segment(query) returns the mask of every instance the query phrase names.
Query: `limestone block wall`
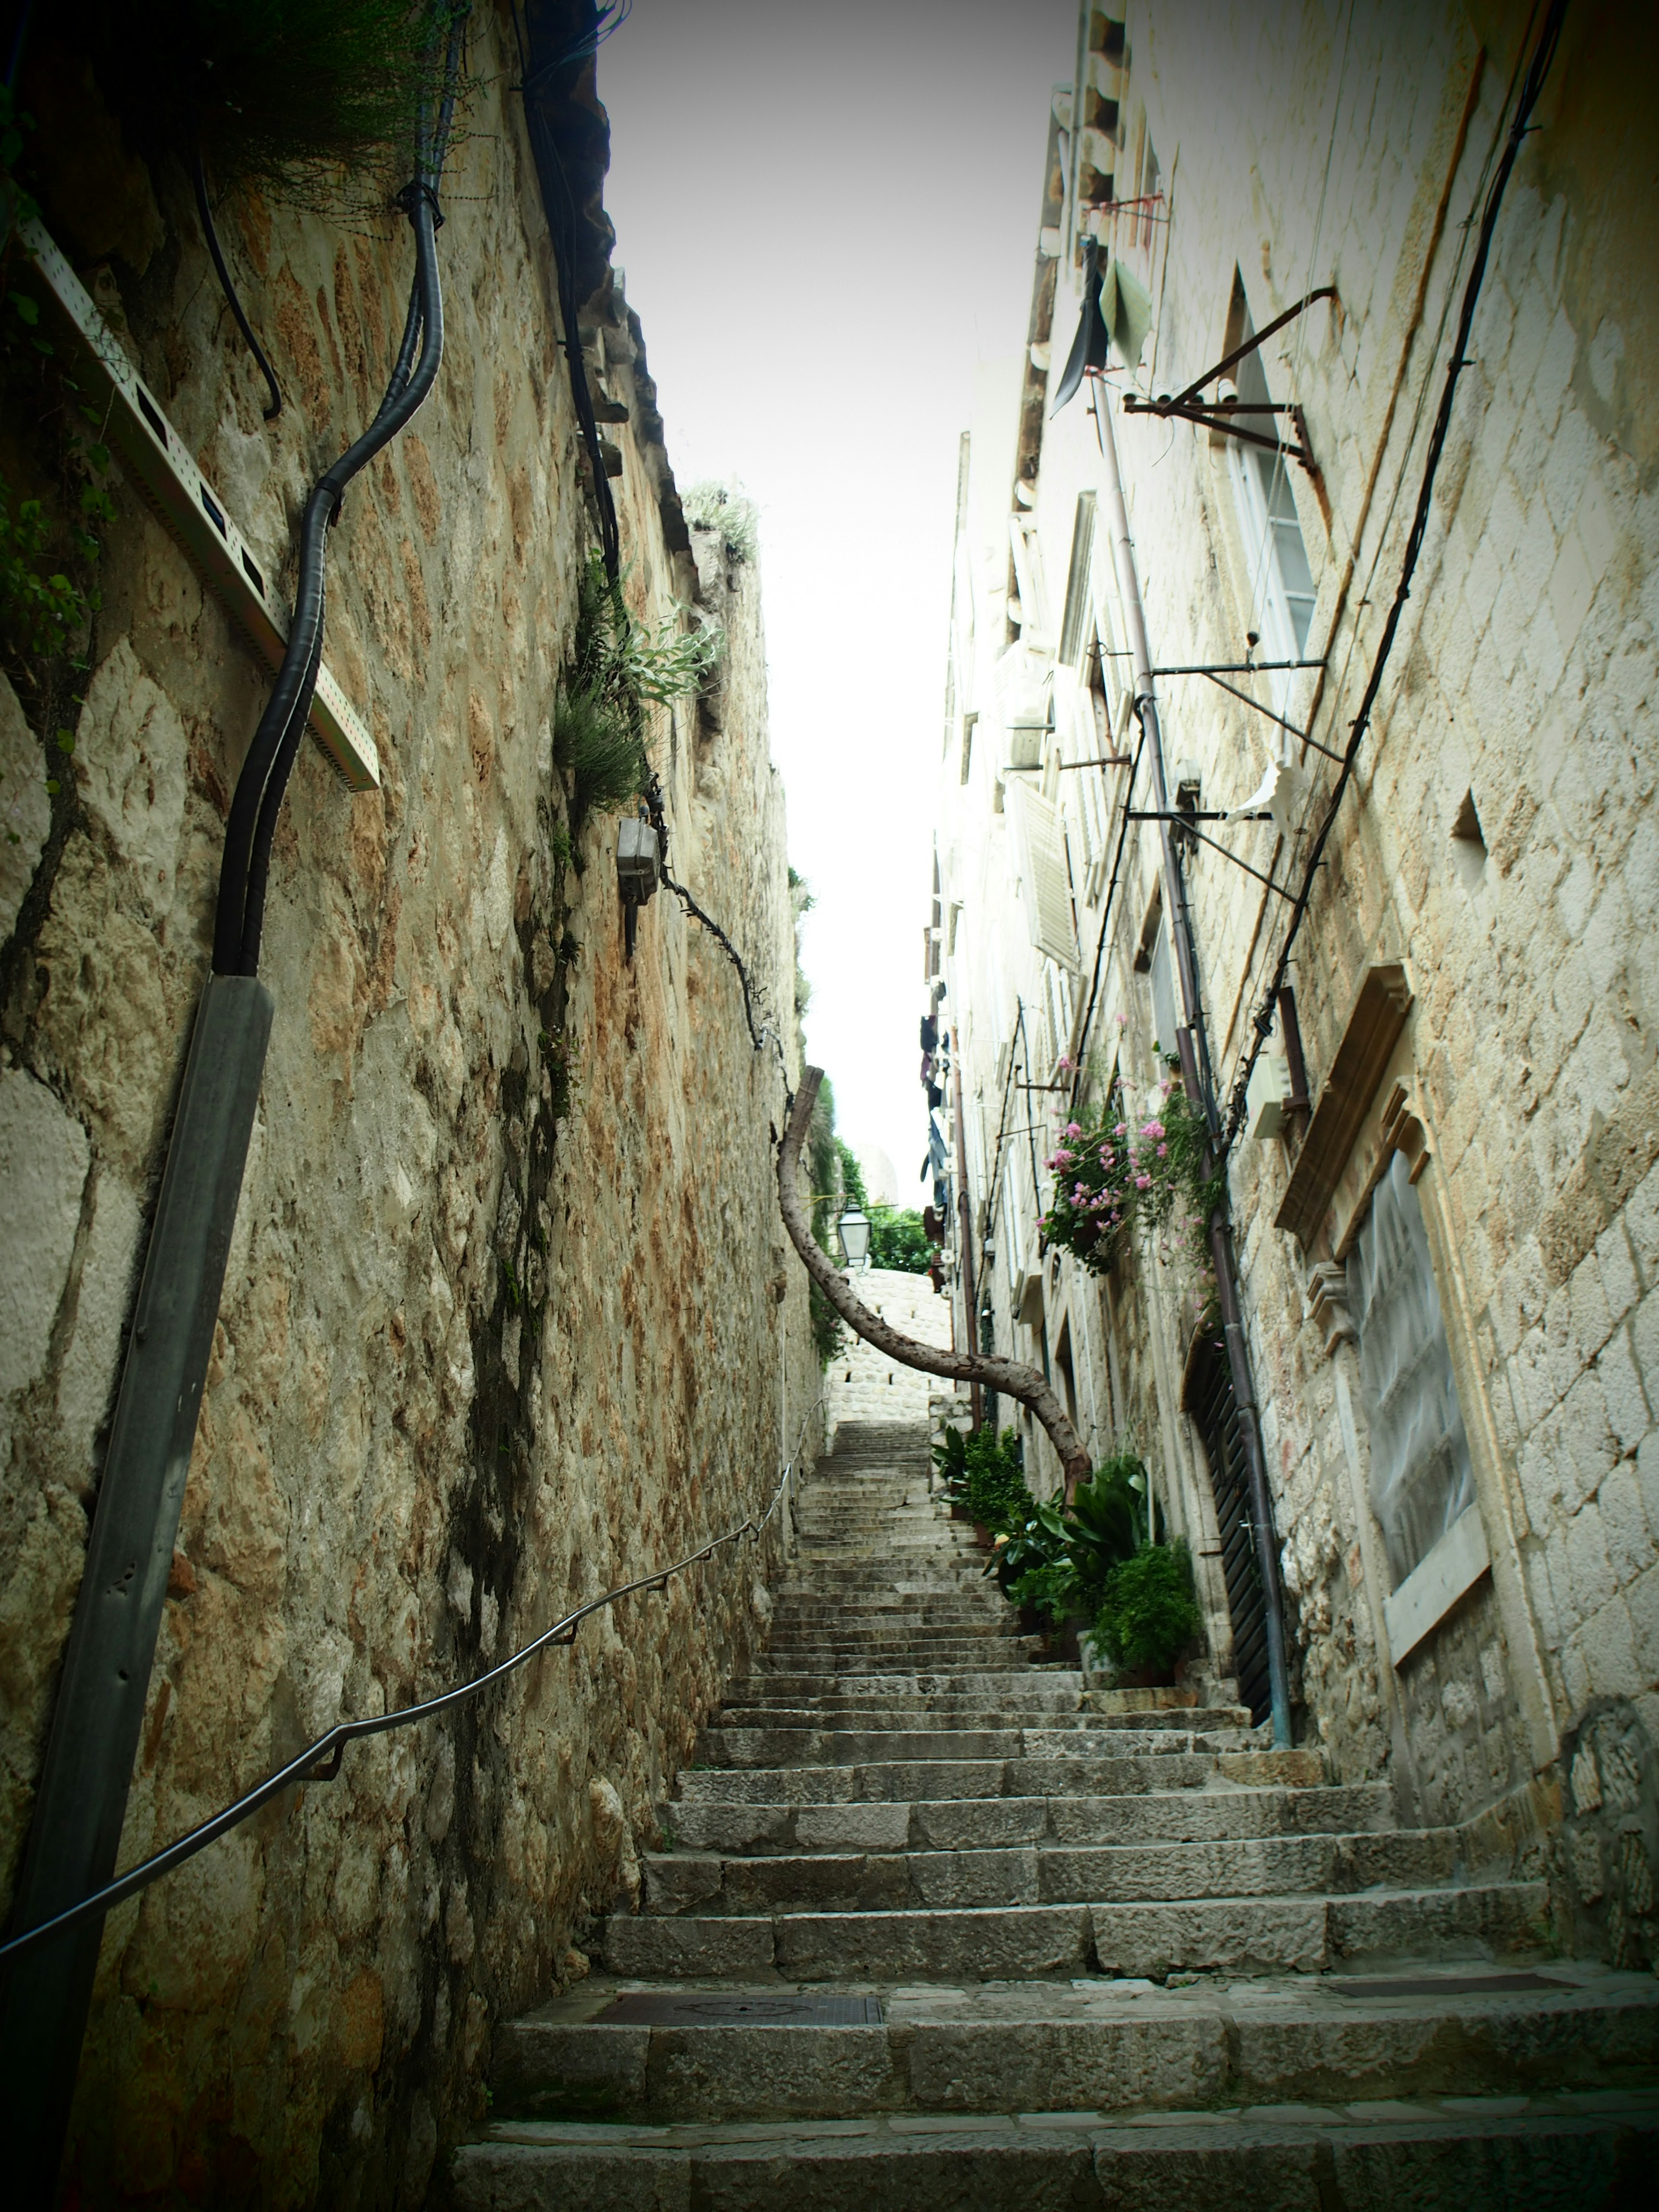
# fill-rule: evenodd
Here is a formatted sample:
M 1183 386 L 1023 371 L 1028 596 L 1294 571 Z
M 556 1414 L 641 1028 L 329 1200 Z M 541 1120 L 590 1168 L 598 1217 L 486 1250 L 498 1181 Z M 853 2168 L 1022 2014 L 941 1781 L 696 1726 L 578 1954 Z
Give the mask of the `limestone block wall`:
M 1654 53 L 1650 12 L 1621 5 L 1602 18 L 1573 10 L 1499 214 L 1410 601 L 1290 968 L 1313 1100 L 1323 1097 L 1368 972 L 1398 967 L 1409 1003 L 1357 1107 L 1337 1186 L 1297 1235 L 1278 1225 L 1300 1137 L 1238 1142 L 1229 1169 L 1245 1313 L 1288 1601 L 1297 1725 L 1344 1778 L 1389 1774 L 1410 1818 L 1474 1822 L 1484 1849 L 1553 1866 L 1577 1928 L 1638 1925 L 1599 1864 L 1605 1801 L 1579 1800 L 1561 1748 L 1616 1724 L 1619 1760 L 1659 1724 L 1659 1000 L 1653 950 L 1659 522 L 1651 482 L 1659 418 L 1638 171 L 1652 146 L 1629 65 Z M 1315 593 L 1306 650 L 1323 668 L 1244 686 L 1328 752 L 1345 747 L 1399 575 L 1482 210 L 1534 25 L 1505 8 L 1193 10 L 1133 0 L 1126 15 L 1120 178 L 1157 177 L 1156 220 L 1109 216 L 1105 242 L 1148 287 L 1155 307 L 1138 390 L 1179 392 L 1237 343 L 1239 293 L 1257 331 L 1325 285 L 1335 290 L 1265 343 L 1260 362 L 1273 398 L 1303 409 L 1316 467 L 1285 474 Z M 1395 1581 L 1369 1496 L 1370 1453 L 1352 1334 L 1331 1285 L 1393 1133 L 1407 1131 L 1491 1564 L 1409 1651 L 1394 1651 L 1385 1610 Z M 969 503 L 989 498 L 989 524 L 959 548 L 952 667 L 963 713 L 997 712 L 983 666 L 1017 635 L 1055 674 L 1047 769 L 1098 750 L 1066 714 L 1077 674 L 1059 659 L 1081 515 L 1094 495 L 1093 608 L 1109 653 L 1127 644 L 1104 537 L 1104 469 L 1086 398 L 1079 395 L 1014 455 L 974 431 Z M 1018 1266 L 1006 1074 L 1064 961 L 1032 974 L 983 729 L 948 733 L 939 801 L 949 994 L 965 1076 L 976 1204 L 996 1223 L 993 1314 L 1002 1342 Z M 1220 435 L 1123 411 L 1124 371 L 1107 380 L 1153 659 L 1162 667 L 1237 663 L 1261 621 L 1265 529 L 1246 521 L 1233 455 Z M 1065 1322 L 1095 1428 L 1135 1425 L 1205 1533 L 1206 1455 L 1182 1401 L 1193 1324 L 1182 1286 L 1145 1265 L 1105 1288 L 1049 1255 L 1041 1308 L 1052 1351 Z M 1334 770 L 1311 745 L 1297 755 L 1311 793 L 1294 846 L 1266 823 L 1213 830 L 1272 890 L 1205 845 L 1185 854 L 1205 1018 L 1224 1100 L 1246 1050 Z M 1097 1100 L 1115 1068 L 1133 1090 L 1158 1073 L 1149 958 L 1162 922 L 1154 833 L 1130 827 L 1101 965 L 1085 1077 Z M 1275 726 L 1194 677 L 1158 684 L 1170 781 L 1196 781 L 1204 810 L 1237 807 L 1261 783 Z M 1043 787 L 1066 811 L 1083 977 L 1091 977 L 1122 785 L 1109 775 L 1091 830 L 1084 775 L 1048 773 Z M 1075 268 L 1063 252 L 1033 292 L 1063 361 L 1080 307 Z M 1002 583 L 1009 514 L 1030 536 L 1018 617 Z M 1213 1632 L 1225 1630 L 1218 1577 L 1202 1589 Z M 1103 676 L 1106 711 L 1120 708 L 1121 658 Z M 1023 366 L 1028 425 L 1042 370 Z M 1005 473 L 982 495 L 983 456 Z
M 380 746 L 383 787 L 352 798 L 307 742 L 278 830 L 263 964 L 278 1007 L 121 1850 L 125 1865 L 185 1830 L 341 1717 L 397 1708 L 502 1657 L 577 1601 L 678 1556 L 762 1504 L 817 1388 L 800 1271 L 784 1267 L 769 1135 L 785 1089 L 776 1057 L 753 1050 L 726 957 L 664 893 L 643 914 L 633 964 L 624 961 L 609 818 L 573 836 L 551 720 L 592 527 L 559 335 L 547 231 L 496 14 L 479 11 L 473 62 L 482 88 L 446 184 L 446 362 L 430 403 L 350 493 L 331 545 L 327 655 Z M 762 1635 L 777 1534 L 594 1621 L 476 1706 L 349 1752 L 339 1780 L 301 1791 L 110 1917 L 76 2112 L 72 2160 L 82 2202 L 420 2204 L 441 2141 L 474 2118 L 492 2021 L 580 1972 L 582 1920 L 637 1882 L 636 1839 L 720 1687 Z M 0 849 L 0 1210 L 8 1234 L 0 1304 L 0 1871 L 9 1893 L 27 1825 L 173 1097 L 208 953 L 224 813 L 266 679 L 172 543 L 118 480 L 72 756 L 53 796 L 27 670 L 0 691 L 9 841 Z M 220 302 L 180 172 L 129 166 L 142 206 L 111 243 L 58 226 L 117 329 L 269 568 L 289 583 L 289 531 L 310 477 L 362 425 L 396 347 L 410 266 L 402 222 L 353 226 L 252 198 L 227 204 L 228 246 L 289 398 L 275 425 Z M 708 598 L 729 641 L 715 717 L 682 705 L 654 732 L 678 874 L 744 951 L 792 1067 L 793 946 L 781 791 L 769 760 L 757 576 L 744 568 Z M 591 307 L 607 391 L 631 404 L 617 489 L 630 605 L 652 622 L 699 590 L 676 514 L 638 325 L 608 285 Z
M 842 1422 L 927 1424 L 930 1396 L 939 1392 L 939 1380 L 921 1370 L 904 1366 L 844 1328 L 842 1351 L 825 1367 L 827 1445 L 833 1449 L 835 1431 Z M 948 1349 L 952 1340 L 950 1297 L 936 1293 L 927 1275 L 872 1267 L 856 1272 L 850 1279 L 855 1293 L 890 1326 L 925 1344 Z
M 1311 1089 L 1318 1097 L 1368 964 L 1402 962 L 1413 1006 L 1378 1095 L 1401 1085 L 1425 1132 L 1424 1206 L 1493 1565 L 1443 1626 L 1395 1668 L 1379 1648 L 1388 1570 L 1365 1499 L 1366 1444 L 1352 1347 L 1328 1341 L 1309 1298 L 1307 1250 L 1273 1225 L 1294 1156 L 1276 1142 L 1241 1146 L 1232 1176 L 1251 1323 L 1308 1715 L 1344 1774 L 1390 1768 L 1423 1819 L 1458 1820 L 1516 1792 L 1553 1818 L 1559 1741 L 1600 1699 L 1622 1698 L 1650 1731 L 1659 1716 L 1659 1510 L 1654 1502 L 1653 1237 L 1659 1019 L 1649 928 L 1659 519 L 1649 481 L 1659 422 L 1637 269 L 1643 226 L 1611 163 L 1640 131 L 1612 40 L 1572 22 L 1502 210 L 1412 602 L 1302 939 L 1295 978 Z M 1479 204 L 1523 27 L 1421 9 L 1402 44 L 1398 17 L 1361 10 L 1344 68 L 1366 100 L 1314 129 L 1339 57 L 1314 40 L 1299 71 L 1241 18 L 1225 57 L 1167 9 L 1143 18 L 1148 122 L 1162 150 L 1180 145 L 1182 247 L 1171 243 L 1160 345 L 1172 375 L 1218 356 L 1232 270 L 1241 270 L 1258 325 L 1316 283 L 1336 283 L 1340 313 L 1272 342 L 1268 380 L 1306 407 L 1322 484 L 1291 474 L 1318 593 L 1312 641 L 1334 636 L 1326 675 L 1301 678 L 1287 712 L 1340 747 L 1395 584 L 1432 410 L 1467 269 L 1459 227 Z M 1178 474 L 1127 424 L 1119 433 L 1133 481 L 1155 635 L 1217 659 L 1238 641 L 1249 599 L 1223 456 L 1200 441 Z M 1276 926 L 1269 895 L 1204 852 L 1189 866 L 1219 1067 L 1235 1065 Z M 1262 740 L 1250 717 L 1177 700 L 1172 748 L 1199 758 L 1207 804 L 1227 805 L 1255 783 Z M 1219 132 L 1212 91 L 1221 64 L 1239 82 L 1261 81 L 1262 103 L 1230 103 Z M 1486 853 L 1462 868 L 1453 837 L 1470 800 Z M 1256 866 L 1275 864 L 1273 831 L 1241 848 Z M 1240 216 L 1236 178 L 1255 179 L 1252 210 Z M 1329 144 L 1329 185 L 1308 181 Z

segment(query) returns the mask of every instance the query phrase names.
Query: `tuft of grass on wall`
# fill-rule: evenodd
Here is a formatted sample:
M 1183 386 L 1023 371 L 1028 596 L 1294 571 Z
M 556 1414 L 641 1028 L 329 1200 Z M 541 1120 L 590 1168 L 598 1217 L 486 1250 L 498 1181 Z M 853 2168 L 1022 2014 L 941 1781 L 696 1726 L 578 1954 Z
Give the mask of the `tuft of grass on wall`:
M 735 488 L 713 480 L 703 480 L 693 485 L 682 496 L 682 509 L 690 527 L 719 532 L 728 559 L 752 562 L 758 555 L 758 510 L 754 501 Z
M 553 758 L 573 779 L 571 809 L 574 836 L 579 838 L 580 828 L 592 811 L 620 808 L 640 796 L 647 787 L 649 767 L 643 743 L 617 705 L 594 689 L 580 684 L 563 692 L 556 708 L 553 728 Z

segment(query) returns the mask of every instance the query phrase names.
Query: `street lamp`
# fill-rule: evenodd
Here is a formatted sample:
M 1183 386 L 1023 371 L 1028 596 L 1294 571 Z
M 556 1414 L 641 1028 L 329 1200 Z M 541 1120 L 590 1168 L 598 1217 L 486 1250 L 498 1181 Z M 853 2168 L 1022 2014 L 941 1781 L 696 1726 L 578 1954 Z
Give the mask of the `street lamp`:
M 861 1267 L 867 1259 L 872 1225 L 867 1216 L 856 1205 L 841 1215 L 838 1225 L 843 1255 L 850 1270 Z

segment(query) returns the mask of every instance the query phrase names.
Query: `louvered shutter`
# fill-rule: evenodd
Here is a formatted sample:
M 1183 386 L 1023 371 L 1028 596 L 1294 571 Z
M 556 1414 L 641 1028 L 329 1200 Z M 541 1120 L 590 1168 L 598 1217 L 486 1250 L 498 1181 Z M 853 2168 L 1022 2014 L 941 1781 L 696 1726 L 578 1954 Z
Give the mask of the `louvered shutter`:
M 1010 782 L 1006 804 L 1014 832 L 1015 848 L 1032 941 L 1040 951 L 1067 969 L 1076 969 L 1078 958 L 1064 823 L 1058 807 L 1022 781 Z

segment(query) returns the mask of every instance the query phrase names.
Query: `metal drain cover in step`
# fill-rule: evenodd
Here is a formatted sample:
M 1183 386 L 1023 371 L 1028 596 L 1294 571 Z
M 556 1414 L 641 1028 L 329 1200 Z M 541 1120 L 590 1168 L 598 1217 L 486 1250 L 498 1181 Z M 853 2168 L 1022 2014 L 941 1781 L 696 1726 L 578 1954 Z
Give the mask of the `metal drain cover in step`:
M 1534 1973 L 1519 1972 L 1465 1976 L 1431 1976 L 1407 1978 L 1365 1978 L 1345 1976 L 1331 1977 L 1327 1984 L 1335 1993 L 1358 1999 L 1429 1996 L 1443 1995 L 1492 1994 L 1562 1990 L 1564 1984 Z
M 622 1995 L 593 2018 L 592 2024 L 664 2026 L 732 2025 L 804 2025 L 817 2027 L 881 2025 L 881 2001 L 874 1996 L 653 1992 L 637 1991 Z

